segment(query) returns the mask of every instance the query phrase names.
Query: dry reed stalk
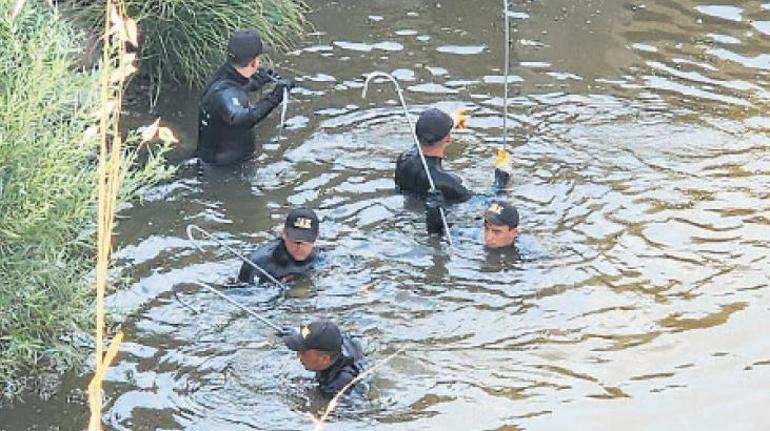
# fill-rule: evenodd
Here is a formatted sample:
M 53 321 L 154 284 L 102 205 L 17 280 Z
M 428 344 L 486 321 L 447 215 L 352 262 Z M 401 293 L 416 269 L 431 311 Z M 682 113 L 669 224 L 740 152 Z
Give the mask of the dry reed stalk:
M 97 208 L 96 314 L 95 347 L 95 373 L 89 385 L 89 402 L 91 413 L 88 431 L 101 431 L 102 381 L 110 363 L 116 355 L 123 338 L 122 332 L 118 332 L 112 341 L 107 354 L 103 357 L 105 307 L 104 303 L 110 259 L 117 201 L 123 176 L 123 142 L 120 127 L 120 116 L 127 79 L 137 71 L 135 63 L 138 46 L 138 28 L 135 20 L 126 17 L 124 1 L 106 0 L 103 41 L 103 54 L 100 84 L 100 109 L 97 114 L 98 124 L 96 128 L 99 142 L 99 152 L 97 176 L 98 203 Z M 149 141 L 157 137 L 167 143 L 179 142 L 168 127 L 159 127 L 159 119 L 142 132 L 142 141 Z M 132 48 L 132 54 L 127 51 L 128 47 Z
M 11 20 L 15 19 L 21 11 L 21 10 L 26 2 L 26 0 L 17 0 L 11 15 Z
M 95 351 L 95 374 L 89 385 L 89 402 L 91 413 L 88 431 L 101 431 L 102 381 L 111 361 L 115 357 L 122 339 L 122 332 L 117 334 L 110 345 L 107 355 L 103 358 L 104 332 L 104 302 L 114 227 L 116 203 L 122 178 L 122 139 L 120 131 L 120 113 L 126 80 L 136 69 L 133 63 L 134 57 L 126 52 L 128 43 L 136 47 L 136 25 L 134 21 L 123 17 L 125 11 L 121 0 L 116 7 L 111 0 L 105 0 L 105 21 L 103 39 L 103 50 L 102 71 L 100 81 L 100 109 L 98 113 L 98 126 L 99 152 L 97 182 L 98 195 L 97 216 L 96 310 Z

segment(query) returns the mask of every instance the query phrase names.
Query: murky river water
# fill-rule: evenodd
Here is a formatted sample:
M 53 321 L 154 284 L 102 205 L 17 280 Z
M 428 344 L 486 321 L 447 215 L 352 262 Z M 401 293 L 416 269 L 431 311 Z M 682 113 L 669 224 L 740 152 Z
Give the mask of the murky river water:
M 308 414 L 322 405 L 306 396 L 312 377 L 256 321 L 188 282 L 226 283 L 239 270 L 239 260 L 211 245 L 207 254 L 196 252 L 185 237 L 185 225 L 195 222 L 242 251 L 273 237 L 290 205 L 306 205 L 320 210 L 327 263 L 311 279 L 276 297 L 273 289 L 244 289 L 229 294 L 280 323 L 294 324 L 318 317 L 335 318 L 345 330 L 365 337 L 374 362 L 407 345 L 407 352 L 384 367 L 372 381 L 376 399 L 344 406 L 330 429 L 578 430 L 762 430 L 770 428 L 770 346 L 764 333 L 770 321 L 770 171 L 768 95 L 770 3 L 744 1 L 732 6 L 702 4 L 690 0 L 514 2 L 511 113 L 515 176 L 509 196 L 522 215 L 522 261 L 497 261 L 482 250 L 475 206 L 454 211 L 456 248 L 423 237 L 423 215 L 393 191 L 394 157 L 411 143 L 391 85 L 379 82 L 367 100 L 361 99 L 362 75 L 379 69 L 397 76 L 415 113 L 428 106 L 469 108 L 469 130 L 458 133 L 449 154 L 450 164 L 477 191 L 489 189 L 493 154 L 502 134 L 502 4 L 486 1 L 349 0 L 342 2 L 311 2 L 314 33 L 304 38 L 295 53 L 277 58 L 279 71 L 302 79 L 289 108 L 288 128 L 277 138 L 277 111 L 258 129 L 265 149 L 259 159 L 240 168 L 213 170 L 199 177 L 194 166 L 184 165 L 177 180 L 151 191 L 144 206 L 126 210 L 120 226 L 119 265 L 131 288 L 112 297 L 112 306 L 126 313 L 127 342 L 107 379 L 105 420 L 113 430 L 310 430 Z M 1 414 L 0 429 L 80 429 L 85 422 L 84 376 L 69 376 L 54 396 L 43 403 L 34 396 Z M 180 128 L 188 149 L 195 145 L 195 95 L 173 94 L 161 99 L 161 111 Z M 178 302 L 171 289 L 200 313 L 195 314 Z

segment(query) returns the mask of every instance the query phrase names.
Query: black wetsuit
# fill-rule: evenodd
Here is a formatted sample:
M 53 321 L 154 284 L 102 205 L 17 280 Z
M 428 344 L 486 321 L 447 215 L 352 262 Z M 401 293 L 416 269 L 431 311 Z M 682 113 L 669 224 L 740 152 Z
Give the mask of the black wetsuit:
M 332 398 L 345 386 L 358 376 L 367 366 L 367 361 L 360 343 L 346 335 L 342 335 L 343 344 L 342 351 L 343 353 L 331 366 L 324 370 L 316 373 L 316 380 L 319 385 L 319 390 L 325 398 Z
M 490 193 L 475 193 L 464 186 L 461 177 L 443 170 L 442 159 L 438 157 L 425 157 L 428 166 L 436 189 L 440 191 L 446 204 L 454 204 L 469 201 L 475 196 L 481 198 L 481 204 L 486 206 L 489 199 L 501 193 L 510 178 L 510 174 L 495 171 L 495 183 Z M 398 156 L 396 164 L 395 179 L 397 190 L 411 194 L 421 198 L 427 197 L 430 186 L 416 146 Z M 429 198 L 426 204 L 426 225 L 429 233 L 439 233 L 443 231 L 443 225 L 438 208 L 444 204 L 431 203 Z
M 256 80 L 244 77 L 236 71 L 232 64 L 226 62 L 216 73 L 204 91 L 199 108 L 198 137 L 197 153 L 200 159 L 210 164 L 225 165 L 243 161 L 251 157 L 255 149 L 255 144 L 252 128 L 263 119 L 282 101 L 283 93 L 282 88 L 277 88 L 253 105 L 250 105 L 247 92 L 257 90 L 262 87 Z
M 278 239 L 257 249 L 249 256 L 249 260 L 253 262 L 281 282 L 290 281 L 295 278 L 304 276 L 311 270 L 318 259 L 315 249 L 305 261 L 296 261 L 288 252 L 282 239 Z M 240 282 L 252 283 L 267 280 L 266 276 L 254 267 L 244 262 L 240 270 L 238 278 Z
M 428 180 L 417 149 L 413 147 L 412 149 L 401 154 L 396 161 L 395 180 L 398 191 L 412 194 L 421 198 L 425 198 L 430 188 Z M 436 188 L 442 192 L 445 200 L 448 204 L 468 201 L 474 194 L 464 186 L 460 177 L 444 170 L 442 166 L 442 159 L 438 157 L 426 157 L 426 161 Z

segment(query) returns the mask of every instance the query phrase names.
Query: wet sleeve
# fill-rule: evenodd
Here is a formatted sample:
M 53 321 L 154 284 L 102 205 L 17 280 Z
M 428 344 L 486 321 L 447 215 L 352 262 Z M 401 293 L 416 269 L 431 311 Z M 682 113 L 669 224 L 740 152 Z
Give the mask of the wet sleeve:
M 462 184 L 462 180 L 457 176 L 446 172 L 438 172 L 434 174 L 434 181 L 436 188 L 442 192 L 447 203 L 451 203 L 464 202 L 470 199 L 474 194 Z
M 250 78 L 248 83 L 244 86 L 244 90 L 248 92 L 254 92 L 259 90 L 263 88 L 266 84 L 257 79 L 253 78 Z
M 352 372 L 346 371 L 342 371 L 334 380 L 330 382 L 319 387 L 319 389 L 324 398 L 331 399 L 355 378 Z
M 239 272 L 238 279 L 240 282 L 252 284 L 261 282 L 261 274 L 252 266 L 243 261 L 243 263 Z M 265 266 L 263 260 L 263 247 L 253 252 L 248 258 L 252 262 L 263 267 Z
M 276 97 L 274 92 L 269 93 L 253 106 L 245 106 L 239 102 L 239 94 L 231 89 L 227 89 L 218 93 L 217 98 L 218 106 L 218 110 L 225 122 L 233 126 L 240 127 L 252 127 L 267 116 L 280 102 L 280 97 Z

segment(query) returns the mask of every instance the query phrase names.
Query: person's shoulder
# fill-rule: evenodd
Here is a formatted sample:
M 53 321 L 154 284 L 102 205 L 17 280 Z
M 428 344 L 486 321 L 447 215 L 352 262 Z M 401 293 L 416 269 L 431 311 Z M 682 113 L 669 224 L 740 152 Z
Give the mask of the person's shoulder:
M 412 155 L 412 151 L 410 150 L 405 150 L 399 154 L 396 160 L 396 165 L 398 166 L 396 167 L 401 166 L 405 163 L 410 161 Z
M 259 264 L 261 262 L 271 259 L 275 249 L 278 246 L 280 239 L 275 240 L 271 241 L 264 244 L 255 249 L 249 256 L 249 260 Z
M 330 382 L 329 386 L 335 393 L 340 391 L 354 380 L 357 375 L 355 369 L 350 366 L 345 366 L 347 367 L 342 368 L 332 381 Z

